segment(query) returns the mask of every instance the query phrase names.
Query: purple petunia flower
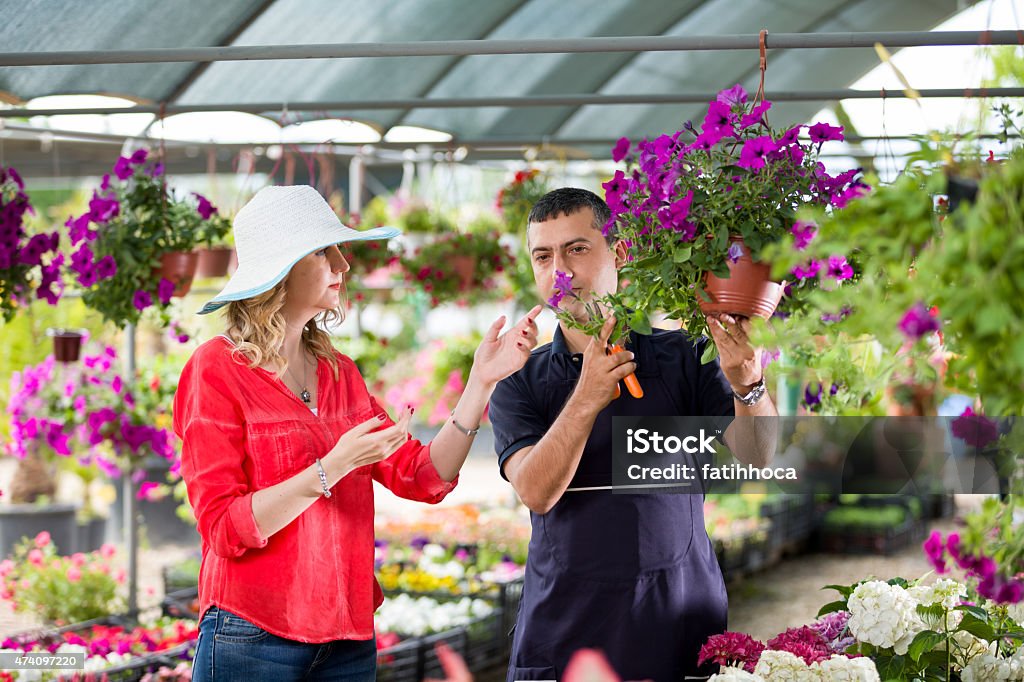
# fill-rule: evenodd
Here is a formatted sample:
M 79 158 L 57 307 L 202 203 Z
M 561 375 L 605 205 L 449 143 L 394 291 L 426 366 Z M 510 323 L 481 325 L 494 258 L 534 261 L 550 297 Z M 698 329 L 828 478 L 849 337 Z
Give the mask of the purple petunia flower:
M 113 173 L 121 180 L 125 180 L 131 177 L 134 171 L 131 166 L 131 159 L 127 157 L 119 157 L 113 168 Z
M 97 275 L 100 279 L 108 279 L 117 274 L 117 263 L 111 255 L 107 255 L 97 261 L 95 267 Z
M 926 556 L 933 567 L 938 574 L 945 574 L 949 571 L 945 558 L 945 546 L 940 531 L 933 531 L 923 544 L 922 548 Z
M 899 329 L 908 339 L 915 340 L 919 339 L 929 333 L 938 331 L 940 328 L 940 322 L 928 312 L 930 311 L 920 302 L 910 308 L 904 315 L 899 324 Z
M 687 224 L 686 219 L 689 213 L 693 198 L 693 191 L 689 190 L 685 196 L 658 209 L 657 214 L 663 228 L 680 232 L 684 231 Z
M 807 267 L 799 266 L 793 268 L 792 273 L 797 279 L 802 280 L 817 277 L 821 269 L 821 261 L 812 260 Z
M 820 122 L 808 127 L 808 133 L 810 138 L 813 143 L 820 144 L 826 141 L 841 141 L 844 139 L 843 132 L 844 128 L 831 125 L 823 122 Z
M 820 405 L 823 394 L 823 387 L 820 382 L 816 384 L 816 390 L 812 391 L 812 384 L 808 384 L 805 388 L 804 397 L 804 404 L 811 408 Z
M 158 163 L 151 167 L 146 173 L 152 177 L 158 177 L 163 175 L 165 167 L 162 162 L 158 162 Z
M 131 164 L 136 164 L 136 165 L 144 163 L 146 161 L 148 154 L 147 150 L 143 149 L 139 149 L 133 152 L 129 160 Z
M 772 105 L 770 101 L 762 101 L 759 105 L 755 106 L 750 112 L 742 117 L 739 125 L 741 129 L 744 129 L 762 122 L 765 114 Z
M 788 130 L 776 141 L 779 148 L 785 147 L 797 143 L 799 134 L 802 127 L 798 125 Z
M 554 308 L 558 308 L 563 298 L 572 294 L 572 276 L 564 272 L 556 270 L 554 284 L 555 291 L 552 297 L 548 299 L 548 303 Z
M 741 167 L 756 171 L 765 166 L 766 162 L 766 156 L 776 150 L 775 143 L 770 136 L 767 135 L 745 140 L 737 165 Z
M 175 289 L 175 285 L 172 281 L 162 277 L 158 285 L 157 294 L 159 301 L 164 305 L 169 303 L 173 295 Z
M 197 211 L 204 220 L 208 220 L 212 215 L 218 212 L 217 208 L 213 206 L 211 202 L 205 197 L 197 193 L 193 193 L 198 199 Z
M 795 236 L 794 245 L 797 251 L 802 251 L 811 243 L 817 234 L 816 225 L 808 222 L 797 221 L 792 227 L 790 231 Z
M 846 258 L 842 256 L 830 256 L 828 263 L 827 275 L 839 281 L 847 280 L 853 277 L 854 272 L 852 266 L 848 263 Z
M 93 196 L 89 203 L 89 218 L 96 223 L 104 223 L 119 214 L 120 205 L 116 198 L 110 198 L 101 196 L 94 191 Z
M 982 448 L 999 438 L 998 427 L 996 422 L 984 416 L 975 414 L 971 407 L 967 407 L 961 415 L 951 422 L 951 430 L 953 435 L 972 447 Z
M 730 245 L 727 254 L 728 259 L 734 264 L 743 256 L 743 248 L 739 243 L 735 242 Z
M 626 207 L 622 199 L 623 193 L 627 190 L 628 184 L 622 170 L 617 170 L 611 180 L 601 184 L 605 191 L 605 198 L 613 214 L 616 215 L 624 211 Z
M 735 121 L 735 116 L 733 115 L 729 106 L 720 102 L 711 102 L 702 127 L 703 132 L 719 132 L 725 135 L 730 135 L 734 134 L 734 130 L 733 125 Z
M 151 306 L 152 304 L 152 298 L 149 292 L 139 290 L 135 292 L 133 299 L 133 305 L 137 310 L 142 311 Z
M 95 267 L 90 265 L 80 270 L 76 281 L 84 288 L 88 288 L 99 282 L 99 277 Z
M 741 85 L 737 84 L 732 87 L 718 92 L 716 100 L 717 102 L 731 106 L 745 104 L 748 100 L 748 93 Z
M 626 137 L 621 137 L 616 143 L 612 151 L 612 158 L 614 162 L 618 163 L 628 154 L 631 146 L 629 139 Z

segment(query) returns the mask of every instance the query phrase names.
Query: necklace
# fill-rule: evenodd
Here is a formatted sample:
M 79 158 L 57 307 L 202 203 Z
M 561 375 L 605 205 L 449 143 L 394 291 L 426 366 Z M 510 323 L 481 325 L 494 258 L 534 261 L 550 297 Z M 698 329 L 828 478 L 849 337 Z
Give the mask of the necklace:
M 302 356 L 303 368 L 303 380 L 300 384 L 291 371 L 290 365 L 285 368 L 287 372 L 297 384 L 299 384 L 301 388 L 299 396 L 304 403 L 309 404 L 311 401 L 311 393 L 307 390 L 306 375 L 306 356 L 304 351 Z

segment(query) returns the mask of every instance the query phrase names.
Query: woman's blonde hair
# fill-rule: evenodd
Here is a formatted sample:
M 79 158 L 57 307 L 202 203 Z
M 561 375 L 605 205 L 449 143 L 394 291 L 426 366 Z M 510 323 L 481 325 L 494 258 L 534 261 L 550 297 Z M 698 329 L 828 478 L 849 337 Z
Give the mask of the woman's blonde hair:
M 244 300 L 230 302 L 226 307 L 227 335 L 235 344 L 232 356 L 242 355 L 248 362 L 251 369 L 265 364 L 280 367 L 279 374 L 283 374 L 287 368 L 287 361 L 279 352 L 285 337 L 285 320 L 281 311 L 285 302 L 287 287 L 287 278 L 268 291 Z M 339 376 L 339 364 L 329 334 L 323 329 L 329 325 L 342 322 L 345 318 L 344 310 L 340 307 L 325 311 L 306 323 L 302 333 L 302 345 L 317 358 L 326 359 L 331 368 L 336 381 Z

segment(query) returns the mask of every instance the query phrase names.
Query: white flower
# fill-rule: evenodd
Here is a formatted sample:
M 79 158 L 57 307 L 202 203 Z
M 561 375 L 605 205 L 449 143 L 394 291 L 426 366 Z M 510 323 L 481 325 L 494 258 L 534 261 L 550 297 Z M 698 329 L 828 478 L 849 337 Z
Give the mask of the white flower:
M 1007 607 L 1008 615 L 1019 625 L 1024 626 L 1024 601 L 1013 604 L 1009 604 Z
M 755 669 L 754 673 L 768 682 L 822 682 L 823 679 L 818 668 L 809 668 L 802 659 L 791 653 L 783 651 L 766 650 L 762 653 Z
M 755 674 L 750 673 L 740 668 L 732 667 L 723 667 L 720 672 L 708 678 L 708 682 L 767 682 L 765 679 Z
M 444 557 L 447 551 L 441 545 L 435 544 L 428 544 L 423 547 L 422 553 L 423 557 L 428 557 L 432 559 L 438 559 Z
M 964 667 L 961 673 L 962 682 L 1016 682 L 1021 680 L 1021 668 L 1018 661 L 999 658 L 991 654 L 987 653 L 975 657 Z
M 879 581 L 869 581 L 857 587 L 848 600 L 848 609 L 851 614 L 848 625 L 856 640 L 884 648 L 891 648 L 898 654 L 906 654 L 910 643 L 917 634 L 925 629 L 925 625 L 916 612 L 917 601 L 904 588 Z
M 923 606 L 929 606 L 940 605 L 948 611 L 946 618 L 946 628 L 950 631 L 955 630 L 963 618 L 963 611 L 952 611 L 967 597 L 966 586 L 954 580 L 944 578 L 938 580 L 932 585 L 920 585 L 909 588 L 907 592 Z M 929 629 L 942 632 L 943 628 L 941 620 L 931 617 L 923 617 L 924 622 Z
M 850 658 L 840 655 L 833 655 L 831 658 L 816 664 L 821 671 L 822 679 L 831 682 L 880 682 L 880 677 L 873 661 L 866 657 Z

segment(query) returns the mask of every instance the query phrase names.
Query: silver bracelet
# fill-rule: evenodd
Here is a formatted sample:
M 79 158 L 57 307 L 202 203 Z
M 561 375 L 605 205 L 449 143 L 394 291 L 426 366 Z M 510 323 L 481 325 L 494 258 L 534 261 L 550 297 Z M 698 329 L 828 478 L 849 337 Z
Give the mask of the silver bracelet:
M 328 486 L 326 474 L 318 457 L 315 462 L 322 488 L 322 493 L 325 498 L 330 498 L 332 494 Z
M 476 435 L 480 429 L 479 425 L 473 429 L 468 429 L 459 424 L 455 418 L 455 411 L 453 410 L 450 415 L 451 421 L 455 428 L 462 433 L 468 437 L 472 437 Z

